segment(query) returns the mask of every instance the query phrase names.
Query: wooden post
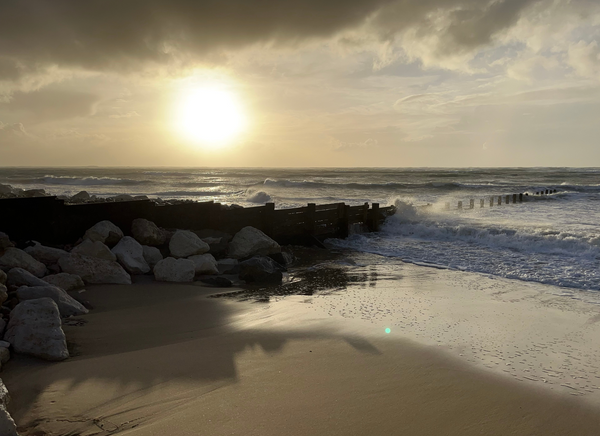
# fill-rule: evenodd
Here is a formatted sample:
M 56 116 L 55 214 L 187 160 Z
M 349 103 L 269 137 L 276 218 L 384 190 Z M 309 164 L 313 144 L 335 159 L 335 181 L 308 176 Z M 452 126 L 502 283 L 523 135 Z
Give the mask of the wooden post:
M 490 197 L 489 201 L 490 205 L 490 207 L 493 207 L 494 203 L 494 197 Z
M 474 199 L 470 199 L 470 209 L 474 209 Z
M 264 207 L 263 214 L 263 230 L 265 234 L 271 237 L 273 236 L 274 222 L 275 221 L 274 216 L 274 210 L 275 206 L 274 203 L 266 203 Z
M 458 209 L 462 209 L 463 205 L 463 203 L 464 202 L 460 201 L 458 203 Z
M 549 190 L 546 190 L 546 195 L 547 195 L 551 192 Z
M 484 201 L 484 199 L 480 199 L 480 208 L 484 208 L 485 199 Z
M 517 203 L 517 194 L 513 194 L 513 204 Z
M 309 235 L 314 235 L 315 233 L 316 226 L 315 222 L 316 204 L 314 203 L 308 203 L 306 211 L 306 230 Z
M 362 218 L 363 224 L 366 228 L 370 230 L 368 226 L 368 221 L 369 221 L 368 217 L 369 211 L 369 203 L 367 202 L 365 202 L 363 206 L 363 214 Z
M 379 231 L 379 219 L 380 215 L 379 208 L 379 203 L 373 203 L 372 206 L 372 212 L 371 210 L 372 216 L 372 231 L 376 232 Z
M 500 196 L 498 196 L 498 200 L 497 204 L 500 205 L 502 204 L 502 197 Z
M 510 196 L 508 195 L 506 195 L 506 204 L 509 204 L 510 202 Z
M 519 193 L 519 202 L 523 202 L 523 193 Z
M 344 238 L 348 237 L 349 233 L 349 224 L 348 220 L 349 212 L 349 207 L 343 203 L 338 204 L 338 217 L 339 237 Z

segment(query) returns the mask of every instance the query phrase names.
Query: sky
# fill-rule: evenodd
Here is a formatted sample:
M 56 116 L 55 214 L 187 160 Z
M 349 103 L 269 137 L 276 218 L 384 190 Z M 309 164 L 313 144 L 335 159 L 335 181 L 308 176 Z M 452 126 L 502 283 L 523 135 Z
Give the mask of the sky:
M 0 0 L 0 166 L 90 166 L 381 167 L 600 166 L 600 1 L 596 0 L 49 0 Z M 207 139 L 207 130 L 227 139 Z M 223 107 L 222 95 L 234 102 Z

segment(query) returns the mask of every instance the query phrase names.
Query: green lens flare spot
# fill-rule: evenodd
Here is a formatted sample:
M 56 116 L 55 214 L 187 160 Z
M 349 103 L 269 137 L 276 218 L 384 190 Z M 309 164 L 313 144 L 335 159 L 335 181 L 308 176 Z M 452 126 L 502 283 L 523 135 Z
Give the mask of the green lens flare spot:
M 386 328 L 385 331 L 386 334 L 388 334 L 392 331 L 391 330 L 390 328 Z

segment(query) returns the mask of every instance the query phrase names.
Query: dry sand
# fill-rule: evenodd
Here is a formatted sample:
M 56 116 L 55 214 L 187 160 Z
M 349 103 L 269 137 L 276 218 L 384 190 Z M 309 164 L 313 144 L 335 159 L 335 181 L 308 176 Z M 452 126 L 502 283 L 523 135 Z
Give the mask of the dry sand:
M 19 356 L 7 364 L 2 376 L 13 397 L 10 409 L 25 435 L 313 435 L 600 435 L 600 408 L 589 402 L 478 368 L 435 346 L 420 345 L 399 334 L 372 334 L 363 326 L 372 325 L 379 330 L 378 320 L 359 318 L 352 328 L 345 328 L 351 317 L 321 312 L 340 296 L 288 298 L 271 304 L 243 303 L 205 297 L 216 290 L 197 286 L 142 283 L 129 286 L 95 286 L 85 293 L 96 308 L 85 319 L 86 325 L 64 327 L 76 355 L 65 362 L 50 364 Z M 423 309 L 404 292 L 399 301 Z M 374 292 L 367 284 L 347 290 Z M 476 314 L 486 307 L 478 301 Z M 491 299 L 490 307 L 498 308 L 498 302 Z M 358 314 L 363 303 L 354 304 Z M 345 302 L 357 297 L 349 295 Z

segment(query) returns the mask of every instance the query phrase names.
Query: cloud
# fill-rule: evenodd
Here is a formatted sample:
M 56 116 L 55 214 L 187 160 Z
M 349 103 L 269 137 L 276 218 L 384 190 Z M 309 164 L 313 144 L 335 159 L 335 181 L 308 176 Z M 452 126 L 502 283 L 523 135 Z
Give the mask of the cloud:
M 568 63 L 578 74 L 585 77 L 600 78 L 600 48 L 595 40 L 588 43 L 582 40 L 577 43 L 570 46 L 568 50 Z

